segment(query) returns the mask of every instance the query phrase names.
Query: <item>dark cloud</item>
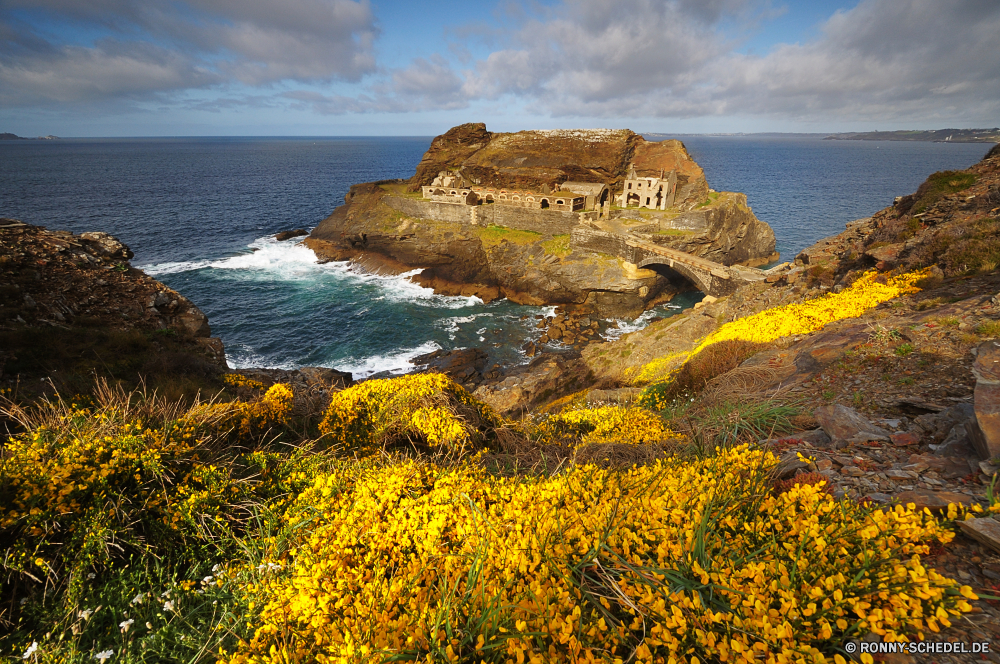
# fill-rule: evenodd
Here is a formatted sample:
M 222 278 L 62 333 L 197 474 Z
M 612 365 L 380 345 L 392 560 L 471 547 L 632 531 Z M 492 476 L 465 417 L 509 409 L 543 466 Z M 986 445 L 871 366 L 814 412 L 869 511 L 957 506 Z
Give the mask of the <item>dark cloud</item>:
M 258 85 L 290 80 L 306 82 L 357 81 L 376 70 L 373 46 L 377 33 L 369 0 L 270 0 L 264 3 L 233 0 L 94 0 L 84 3 L 73 0 L 9 0 L 0 6 L 0 90 L 0 104 L 19 105 L 93 99 L 118 95 L 126 97 L 188 89 L 230 81 Z M 39 25 L 56 21 L 65 26 L 105 32 L 109 37 L 94 44 L 58 44 L 44 37 L 40 29 L 22 17 L 37 15 Z

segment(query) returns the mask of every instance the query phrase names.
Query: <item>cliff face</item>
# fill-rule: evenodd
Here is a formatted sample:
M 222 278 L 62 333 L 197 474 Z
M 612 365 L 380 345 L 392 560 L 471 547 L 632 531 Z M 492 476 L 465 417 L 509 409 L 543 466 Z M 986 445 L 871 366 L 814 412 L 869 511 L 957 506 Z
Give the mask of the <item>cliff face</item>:
M 653 232 L 647 238 L 726 264 L 743 263 L 760 264 L 773 257 L 774 237 L 770 227 L 755 218 L 742 195 L 711 192 L 702 171 L 679 141 L 649 142 L 629 130 L 560 130 L 491 134 L 483 124 L 465 124 L 435 138 L 411 180 L 353 185 L 343 205 L 316 227 L 305 242 L 324 260 L 357 260 L 367 269 L 402 271 L 424 268 L 415 281 L 446 294 L 478 295 L 487 301 L 502 296 L 519 303 L 574 305 L 603 316 L 634 316 L 673 293 L 692 286 L 668 271 L 639 270 L 617 258 L 575 249 L 570 244 L 571 230 L 581 224 L 594 224 L 613 233 Z M 615 194 L 633 164 L 639 177 L 656 177 L 672 172 L 677 176 L 677 194 L 669 211 L 614 210 L 610 220 L 598 220 L 599 214 L 529 209 L 500 204 L 469 206 L 423 200 L 416 192 L 444 170 L 459 173 L 468 181 L 485 186 L 534 190 L 556 189 L 567 180 L 608 184 Z
M 743 193 L 724 192 L 707 194 L 715 199 L 711 204 L 690 210 L 663 224 L 670 227 L 665 229 L 662 243 L 685 252 L 727 265 L 740 264 L 755 266 L 776 260 L 778 256 L 774 252 L 776 238 L 770 226 L 757 219 L 747 204 L 746 197 Z
M 492 135 L 487 131 L 485 123 L 468 123 L 453 128 L 444 134 L 436 137 L 418 165 L 415 174 L 410 181 L 410 191 L 419 191 L 421 186 L 430 185 L 439 172 L 459 167 L 466 160 L 488 143 Z
M 0 219 L 0 378 L 8 383 L 38 376 L 53 380 L 64 388 L 74 388 L 77 381 L 95 371 L 113 379 L 136 381 L 145 368 L 152 372 L 210 377 L 226 367 L 221 340 L 211 337 L 207 317 L 187 298 L 129 265 L 132 254 L 128 247 L 104 232 L 75 234 L 65 231 L 52 231 L 10 219 Z

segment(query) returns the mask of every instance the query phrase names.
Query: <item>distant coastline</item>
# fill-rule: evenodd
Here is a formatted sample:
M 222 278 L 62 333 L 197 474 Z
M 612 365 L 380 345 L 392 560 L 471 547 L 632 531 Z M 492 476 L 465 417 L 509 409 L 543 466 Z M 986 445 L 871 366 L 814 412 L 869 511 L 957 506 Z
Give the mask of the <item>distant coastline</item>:
M 53 135 L 41 136 L 34 138 L 22 137 L 12 133 L 0 133 L 0 140 L 55 140 L 59 138 L 59 137 Z
M 869 140 L 953 142 L 958 143 L 1000 143 L 1000 127 L 990 129 L 957 129 L 923 130 L 876 131 L 868 132 L 840 133 L 827 136 L 823 140 Z

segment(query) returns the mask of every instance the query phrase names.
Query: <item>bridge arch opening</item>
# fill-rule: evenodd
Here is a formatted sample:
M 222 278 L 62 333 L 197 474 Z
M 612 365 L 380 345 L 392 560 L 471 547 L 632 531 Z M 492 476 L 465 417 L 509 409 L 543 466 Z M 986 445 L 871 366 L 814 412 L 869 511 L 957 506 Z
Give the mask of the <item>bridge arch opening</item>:
M 652 262 L 644 262 L 639 265 L 642 269 L 652 270 L 667 280 L 668 284 L 661 290 L 666 291 L 674 291 L 678 293 L 692 291 L 696 291 L 707 294 L 703 284 L 690 275 L 673 268 L 668 263 Z

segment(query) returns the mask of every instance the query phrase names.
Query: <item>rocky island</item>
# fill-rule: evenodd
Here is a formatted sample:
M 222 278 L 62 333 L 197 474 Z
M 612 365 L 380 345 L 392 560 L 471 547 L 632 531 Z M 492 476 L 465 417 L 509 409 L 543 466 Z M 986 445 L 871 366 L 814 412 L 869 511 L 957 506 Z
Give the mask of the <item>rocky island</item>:
M 774 260 L 775 237 L 770 227 L 755 217 L 742 194 L 711 191 L 701 170 L 678 141 L 649 142 L 631 131 L 587 130 L 524 131 L 508 134 L 489 132 L 483 123 L 460 125 L 435 138 L 410 180 L 355 184 L 343 205 L 313 230 L 305 243 L 325 260 L 352 260 L 365 270 L 402 272 L 422 268 L 415 281 L 445 294 L 477 295 L 487 302 L 502 296 L 520 304 L 561 305 L 578 314 L 632 317 L 692 286 L 719 295 L 745 279 L 765 278 L 748 267 Z

